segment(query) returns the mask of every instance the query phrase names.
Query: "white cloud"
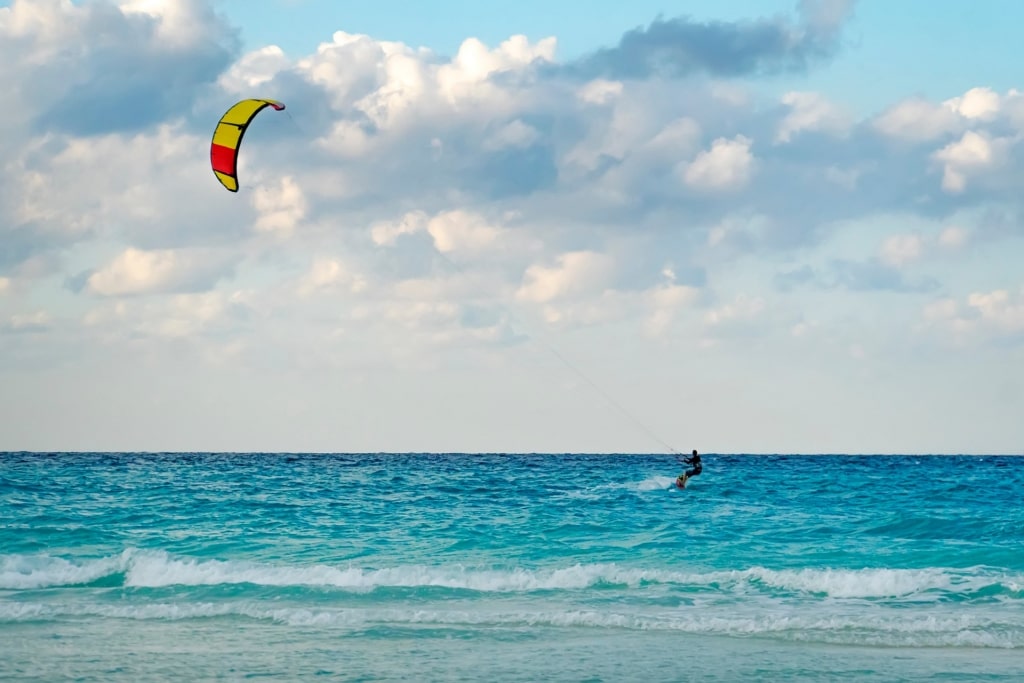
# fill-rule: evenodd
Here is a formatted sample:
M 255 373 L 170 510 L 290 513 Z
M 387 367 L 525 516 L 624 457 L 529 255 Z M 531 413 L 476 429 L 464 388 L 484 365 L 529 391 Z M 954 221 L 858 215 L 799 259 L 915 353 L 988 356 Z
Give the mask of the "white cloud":
M 280 179 L 275 186 L 262 185 L 256 188 L 253 194 L 253 206 L 259 213 L 255 226 L 257 231 L 288 236 L 294 231 L 307 213 L 307 201 L 300 187 L 292 177 L 286 176 Z
M 950 193 L 959 193 L 965 191 L 968 176 L 991 167 L 1000 161 L 1001 153 L 1005 141 L 991 139 L 987 134 L 967 130 L 960 140 L 949 144 L 934 154 L 933 158 L 943 164 L 942 189 Z
M 700 124 L 692 118 L 682 117 L 670 121 L 648 141 L 644 143 L 642 149 L 647 159 L 662 158 L 666 161 L 674 163 L 680 159 L 690 155 L 696 150 L 699 143 L 701 132 Z
M 425 230 L 429 219 L 424 211 L 414 211 L 406 214 L 397 221 L 384 221 L 376 223 L 371 227 L 371 237 L 374 243 L 381 246 L 392 246 L 400 236 L 414 234 Z
M 611 160 L 625 161 L 635 152 L 643 150 L 645 145 L 659 134 L 665 134 L 670 126 L 681 126 L 679 130 L 685 134 L 683 128 L 691 124 L 664 121 L 661 115 L 636 96 L 629 93 L 602 110 L 593 120 L 583 119 L 589 123 L 586 129 L 586 135 L 576 144 L 565 152 L 559 161 L 560 171 L 565 178 L 572 180 L 586 178 Z
M 63 250 L 95 241 L 131 244 L 144 248 L 198 247 L 215 244 L 250 220 L 247 208 L 216 183 L 200 150 L 208 149 L 209 137 L 192 136 L 179 123 L 163 125 L 145 133 L 109 134 L 79 138 L 50 133 L 30 141 L 0 169 L 0 212 L 6 207 L 5 220 L 0 220 L 0 240 L 8 245 L 22 240 L 13 262 L 26 264 L 39 259 L 53 258 Z M 0 249 L 0 268 L 5 253 Z
M 790 331 L 790 335 L 795 338 L 806 338 L 811 332 L 811 331 L 819 327 L 819 323 L 812 321 L 801 321 L 791 326 Z
M 540 138 L 537 130 L 517 119 L 505 125 L 484 142 L 483 148 L 490 151 L 499 150 L 507 148 L 527 148 Z
M 384 48 L 384 65 L 382 82 L 379 88 L 359 100 L 355 106 L 366 114 L 374 124 L 383 129 L 396 129 L 415 122 L 418 106 L 422 108 L 429 89 L 428 80 L 430 76 L 429 68 L 413 53 L 403 46 L 388 44 Z
M 824 174 L 825 179 L 848 191 L 852 191 L 856 189 L 859 178 L 864 174 L 864 170 L 856 168 L 842 168 L 835 166 L 830 166 L 825 169 Z
M 727 340 L 734 340 L 742 344 L 749 339 L 769 334 L 774 326 L 780 323 L 776 320 L 771 319 L 765 299 L 760 296 L 753 296 L 743 293 L 734 296 L 732 300 L 707 310 L 703 316 L 703 325 L 699 342 L 700 346 L 707 348 L 719 346 Z
M 947 226 L 936 234 L 930 235 L 918 233 L 896 234 L 885 237 L 878 250 L 878 258 L 881 263 L 894 268 L 900 268 L 927 258 L 933 258 L 940 254 L 960 251 L 969 244 L 970 234 L 966 229 L 956 226 Z
M 544 303 L 566 298 L 573 298 L 597 292 L 606 288 L 614 271 L 614 263 L 610 256 L 591 251 L 580 251 L 563 254 L 558 257 L 554 266 L 532 265 L 525 272 L 522 284 L 516 295 L 521 300 Z
M 926 242 L 923 236 L 916 234 L 906 234 L 904 235 L 894 235 L 886 238 L 881 247 L 880 257 L 883 263 L 895 267 L 899 267 L 919 259 L 924 251 Z
M 225 90 L 242 95 L 249 95 L 253 89 L 257 88 L 272 80 L 275 75 L 289 67 L 291 63 L 281 48 L 275 45 L 269 45 L 249 53 L 245 55 L 232 65 L 220 78 L 218 82 Z
M 373 242 L 380 246 L 393 246 L 402 235 L 428 234 L 437 251 L 446 254 L 457 252 L 479 252 L 500 249 L 508 254 L 525 247 L 520 240 L 516 240 L 508 229 L 489 220 L 481 214 L 463 209 L 440 211 L 433 217 L 422 211 L 409 212 L 396 221 L 382 221 L 373 224 L 370 229 L 370 235 Z
M 346 110 L 362 97 L 373 92 L 372 81 L 367 82 L 368 77 L 376 80 L 374 72 L 378 71 L 381 62 L 391 44 L 378 42 L 367 36 L 335 31 L 330 42 L 320 44 L 312 55 L 296 60 L 295 71 L 304 75 L 310 82 L 324 87 L 331 98 L 330 103 L 337 112 Z
M 1024 340 L 1021 336 L 1024 331 L 1024 287 L 1015 293 L 1003 288 L 986 292 L 972 292 L 963 302 L 952 298 L 945 298 L 931 302 L 923 308 L 922 317 L 927 322 L 941 327 L 952 333 L 957 343 L 981 342 L 1014 336 Z
M 950 226 L 942 230 L 939 236 L 938 243 L 941 247 L 954 250 L 964 247 L 968 242 L 970 238 L 969 232 L 964 228 L 957 226 Z
M 529 65 L 536 61 L 553 62 L 557 39 L 552 37 L 546 38 L 532 46 L 524 35 L 516 35 L 503 42 L 494 50 L 489 50 L 486 45 L 476 38 L 470 38 L 464 41 L 452 62 L 441 67 L 438 72 L 438 80 L 442 93 L 452 102 L 464 99 L 477 99 L 493 94 L 492 86 L 485 85 L 484 81 L 495 72 L 514 69 Z
M 35 311 L 37 312 L 25 314 L 15 314 L 11 316 L 4 327 L 8 331 L 17 333 L 32 332 L 42 332 L 47 330 L 50 326 L 52 322 L 51 316 L 46 311 Z
M 967 127 L 994 120 L 1004 114 L 1012 114 L 1012 102 L 1015 92 L 1011 90 L 1005 98 L 989 88 L 977 87 L 969 90 L 962 95 L 948 99 L 937 105 L 918 97 L 905 100 L 888 109 L 874 121 L 875 127 L 886 135 L 913 141 L 929 141 L 964 131 Z
M 498 243 L 504 233 L 502 229 L 488 224 L 481 216 L 462 210 L 454 210 L 440 213 L 428 221 L 426 228 L 439 252 L 446 253 L 458 250 L 474 250 L 487 248 Z
M 584 102 L 597 105 L 603 105 L 613 101 L 622 95 L 623 91 L 623 84 L 618 81 L 611 81 L 603 79 L 595 79 L 580 87 L 578 91 L 578 97 Z
M 87 286 L 89 291 L 100 296 L 120 296 L 210 288 L 213 283 L 227 272 L 233 258 L 201 251 L 185 250 L 158 250 L 146 251 L 129 247 L 109 263 L 88 277 Z
M 711 327 L 721 327 L 749 321 L 758 318 L 765 310 L 765 302 L 762 297 L 739 294 L 730 302 L 709 311 L 705 315 L 705 323 Z
M 459 121 L 476 114 L 499 117 L 516 109 L 513 93 L 489 81 L 494 74 L 529 69 L 536 62 L 552 62 L 556 41 L 549 37 L 532 45 L 524 36 L 513 36 L 491 50 L 475 37 L 465 40 L 451 62 L 439 64 L 430 51 L 413 49 L 399 43 L 376 41 L 368 36 L 334 32 L 332 42 L 320 45 L 316 53 L 295 63 L 296 72 L 325 87 L 332 95 L 332 107 L 339 112 L 357 111 L 366 115 L 378 129 L 399 133 L 445 117 L 450 121 Z M 365 146 L 360 129 L 348 121 L 339 121 L 326 144 L 331 149 L 350 153 Z
M 705 242 L 707 246 L 712 248 L 721 256 L 741 256 L 756 248 L 756 245 L 764 243 L 767 235 L 771 232 L 774 222 L 769 216 L 745 211 L 729 212 L 707 228 Z
M 999 113 L 1001 106 L 1001 96 L 989 88 L 978 87 L 970 89 L 962 96 L 950 99 L 943 103 L 946 107 L 955 111 L 965 118 L 973 120 L 991 120 Z
M 710 149 L 699 154 L 694 161 L 682 167 L 682 173 L 685 183 L 697 189 L 715 191 L 722 190 L 732 190 L 740 188 L 748 182 L 753 171 L 755 162 L 750 150 L 751 140 L 743 135 L 738 135 L 731 139 L 719 138 L 714 141 Z
M 933 104 L 921 98 L 913 98 L 902 102 L 889 109 L 877 118 L 874 125 L 883 133 L 890 136 L 915 141 L 925 141 L 932 140 L 957 131 L 962 127 L 961 118 L 951 108 Z
M 107 341 L 141 338 L 186 339 L 223 330 L 232 326 L 233 320 L 248 315 L 252 310 L 249 302 L 250 294 L 241 291 L 227 292 L 210 292 L 177 294 L 166 298 L 119 300 L 92 309 L 83 317 L 83 324 L 99 333 Z
M 233 32 L 204 0 L 138 0 L 118 3 L 102 2 L 75 3 L 52 0 L 15 0 L 10 7 L 0 9 L 0 57 L 5 64 L 18 66 L 0 71 L 0 87 L 18 102 L 16 121 L 34 117 L 49 130 L 86 134 L 138 129 L 158 123 L 182 109 L 182 103 L 190 103 L 230 63 L 235 39 Z M 111 64 L 132 64 L 131 77 L 110 78 Z M 146 107 L 124 107 L 133 92 L 145 92 Z
M 1001 108 L 1006 118 L 1014 127 L 1019 132 L 1024 130 L 1024 93 L 1015 89 L 1010 89 L 1002 101 Z
M 972 293 L 968 298 L 967 304 L 979 313 L 982 320 L 1003 332 L 1013 332 L 1024 331 L 1024 291 L 1020 292 L 1014 297 L 1006 290 L 996 290 L 985 293 Z
M 375 142 L 358 122 L 342 120 L 335 123 L 327 135 L 318 142 L 323 148 L 341 157 L 358 158 L 365 156 L 372 151 Z
M 779 124 L 775 139 L 777 143 L 788 143 L 795 135 L 803 131 L 822 131 L 840 135 L 848 131 L 852 123 L 850 116 L 839 107 L 825 99 L 821 94 L 810 92 L 788 92 L 782 98 L 782 103 L 790 107 L 790 111 Z
M 730 106 L 730 107 L 743 108 L 750 106 L 752 99 L 751 94 L 748 89 L 741 85 L 736 83 L 724 81 L 717 81 L 712 84 L 710 94 L 713 98 Z
M 119 4 L 125 15 L 142 14 L 158 19 L 156 37 L 178 47 L 186 47 L 214 37 L 210 31 L 212 18 L 208 3 L 198 0 L 120 0 Z
M 558 329 L 564 329 L 586 327 L 595 327 L 620 321 L 629 315 L 631 305 L 638 303 L 635 299 L 613 289 L 605 289 L 598 295 L 588 298 L 581 298 L 573 300 L 563 300 L 543 304 L 540 308 L 540 316 L 548 326 Z
M 299 285 L 298 292 L 303 296 L 308 296 L 316 292 L 327 291 L 344 288 L 353 293 L 363 292 L 368 286 L 367 280 L 361 273 L 355 272 L 340 259 L 318 255 L 314 260 L 309 271 Z
M 670 329 L 673 322 L 681 310 L 690 307 L 698 301 L 700 294 L 700 289 L 691 286 L 676 284 L 674 274 L 669 273 L 669 282 L 651 288 L 643 294 L 647 301 L 647 305 L 650 310 L 645 325 L 645 329 L 648 334 L 655 337 L 664 336 Z
M 945 298 L 928 303 L 923 310 L 923 315 L 927 321 L 938 321 L 950 319 L 956 316 L 958 308 L 956 300 L 951 298 Z

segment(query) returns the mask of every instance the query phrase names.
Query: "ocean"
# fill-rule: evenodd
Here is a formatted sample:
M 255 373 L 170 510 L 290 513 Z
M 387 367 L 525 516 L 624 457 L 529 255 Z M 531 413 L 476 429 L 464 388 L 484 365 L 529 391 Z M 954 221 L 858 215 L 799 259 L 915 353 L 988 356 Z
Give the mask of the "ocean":
M 1024 458 L 988 456 L 835 456 L 705 455 L 703 472 L 682 491 L 673 485 L 681 466 L 669 455 L 0 453 L 0 681 L 203 681 L 207 680 L 474 681 L 1024 681 Z

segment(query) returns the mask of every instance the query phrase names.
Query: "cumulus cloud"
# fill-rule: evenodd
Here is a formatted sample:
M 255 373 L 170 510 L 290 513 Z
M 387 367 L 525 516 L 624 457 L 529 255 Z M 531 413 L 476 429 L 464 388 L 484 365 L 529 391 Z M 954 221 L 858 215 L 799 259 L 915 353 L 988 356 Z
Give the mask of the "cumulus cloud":
M 1018 343 L 1024 342 L 1024 287 L 1015 292 L 1005 289 L 1000 289 L 983 292 L 971 292 L 964 300 L 948 297 L 932 301 L 923 308 L 922 315 L 925 322 L 954 335 L 956 342 L 963 343 L 974 341 L 1012 341 Z
M 354 293 L 362 292 L 367 286 L 367 279 L 361 274 L 355 271 L 338 258 L 320 256 L 315 259 L 308 272 L 299 285 L 298 290 L 302 296 L 308 296 L 317 292 L 332 291 L 342 287 Z
M 614 271 L 614 262 L 609 256 L 591 251 L 581 251 L 563 254 L 558 256 L 554 265 L 533 264 L 525 272 L 522 285 L 516 294 L 519 299 L 540 303 L 546 303 L 559 299 L 576 297 L 601 291 L 609 285 Z
M 1011 109 L 1015 93 L 1011 91 L 1005 98 L 989 88 L 977 87 L 969 90 L 962 95 L 950 98 L 940 103 L 933 103 L 921 97 L 909 98 L 894 105 L 877 117 L 873 126 L 886 135 L 911 141 L 930 141 L 963 131 L 972 124 L 991 122 L 1006 109 Z
M 579 88 L 577 92 L 577 97 L 583 102 L 595 105 L 604 105 L 612 102 L 623 95 L 623 83 L 619 81 L 596 78 Z
M 461 210 L 442 212 L 427 223 L 426 229 L 430 234 L 438 250 L 443 253 L 463 249 L 476 249 L 485 248 L 496 243 L 502 235 L 502 230 L 483 221 L 480 216 Z
M 778 325 L 782 324 L 763 296 L 740 293 L 722 303 L 707 310 L 703 316 L 703 328 L 700 342 L 702 346 L 709 347 L 716 346 L 728 340 L 742 339 L 770 335 Z
M 960 251 L 970 243 L 970 233 L 960 226 L 947 226 L 935 235 L 916 233 L 890 235 L 884 239 L 879 249 L 878 258 L 884 265 L 894 268 L 900 268 L 919 261 L 927 257 L 933 257 L 940 254 Z
M 880 257 L 883 263 L 890 266 L 897 267 L 918 260 L 924 251 L 925 241 L 921 235 L 915 234 L 895 235 L 886 238 L 881 247 Z
M 253 194 L 253 206 L 259 214 L 254 227 L 257 231 L 280 234 L 286 236 L 294 231 L 307 212 L 307 203 L 301 187 L 290 176 L 283 176 L 276 184 L 257 187 Z
M 682 175 L 684 182 L 695 189 L 716 191 L 738 189 L 747 183 L 755 167 L 755 160 L 750 150 L 752 140 L 742 135 L 738 135 L 732 139 L 719 138 L 714 141 L 710 149 L 702 152 L 690 163 L 683 166 Z
M 957 112 L 948 107 L 933 104 L 922 98 L 913 98 L 901 102 L 890 108 L 878 117 L 874 125 L 886 135 L 916 141 L 925 141 L 934 139 L 957 131 L 962 124 Z
M 948 108 L 956 112 L 966 119 L 987 121 L 993 119 L 1001 108 L 1002 99 L 999 94 L 988 88 L 979 87 L 968 90 L 964 95 L 949 99 L 943 104 Z
M 207 182 L 213 177 L 201 150 L 208 150 L 209 138 L 191 135 L 180 124 L 164 124 L 149 132 L 79 137 L 49 134 L 30 140 L 1 167 L 5 182 L 0 183 L 0 208 L 6 219 L 0 223 L 0 267 L 22 268 L 84 243 L 114 239 L 148 248 L 210 245 L 219 242 L 233 242 L 251 226 L 245 205 L 220 196 L 229 194 Z
M 699 288 L 687 285 L 681 285 L 676 282 L 676 274 L 672 268 L 666 267 L 663 272 L 666 279 L 664 283 L 652 287 L 643 293 L 646 300 L 649 311 L 645 327 L 647 334 L 657 337 L 665 335 L 670 329 L 672 324 L 681 310 L 692 306 L 698 302 L 701 293 Z
M 755 318 L 765 310 L 765 303 L 763 298 L 756 296 L 752 297 L 741 293 L 733 301 L 711 310 L 705 314 L 705 320 L 708 325 L 714 327 L 722 327 Z
M 817 93 L 805 92 L 789 92 L 782 97 L 782 103 L 788 106 L 790 111 L 780 123 L 775 138 L 778 143 L 787 143 L 797 134 L 804 131 L 822 131 L 834 134 L 845 134 L 852 125 L 851 117 L 840 108 Z
M 211 288 L 221 277 L 229 275 L 234 265 L 235 257 L 187 250 L 160 250 L 144 251 L 130 247 L 106 265 L 90 275 L 86 281 L 87 291 L 100 296 L 125 296 L 163 292 L 200 291 Z
M 84 327 L 98 332 L 106 341 L 155 338 L 172 339 L 187 339 L 203 335 L 238 333 L 240 324 L 253 314 L 248 293 L 242 291 L 185 293 L 157 299 L 137 299 L 114 301 L 91 310 L 83 318 Z
M 208 3 L 201 0 L 96 2 L 77 4 L 53 0 L 14 0 L 10 7 L 0 9 L 0 58 L 7 64 L 18 64 L 18 69 L 5 69 L 0 85 L 37 116 L 35 130 L 61 131 L 81 135 L 141 129 L 166 120 L 213 82 L 238 53 L 237 34 L 216 15 Z
M 370 229 L 370 237 L 375 244 L 386 247 L 394 246 L 401 237 L 421 234 L 429 237 L 435 249 L 443 254 L 454 255 L 472 255 L 479 256 L 488 251 L 499 251 L 507 256 L 529 251 L 539 244 L 525 240 L 499 221 L 492 221 L 479 212 L 462 209 L 454 209 L 439 212 L 432 216 L 423 211 L 410 212 L 395 220 L 375 222 Z
M 968 176 L 983 172 L 1002 162 L 1007 141 L 1000 139 L 993 139 L 985 133 L 966 131 L 959 141 L 952 142 L 934 154 L 932 158 L 943 165 L 942 187 L 946 192 L 959 193 L 965 190 Z
M 248 93 L 272 80 L 278 73 L 291 67 L 291 63 L 281 48 L 275 45 L 269 45 L 244 55 L 233 64 L 218 79 L 219 85 L 227 91 L 243 96 Z
M 1 329 L 6 332 L 18 334 L 27 333 L 38 333 L 47 331 L 52 326 L 52 319 L 49 313 L 45 311 L 37 311 L 32 313 L 21 313 L 10 316 Z
M 969 232 L 963 228 L 958 226 L 949 226 L 940 233 L 938 240 L 939 245 L 948 249 L 958 249 L 963 247 L 969 242 L 970 236 Z
M 483 149 L 493 151 L 511 147 L 516 148 L 528 148 L 540 138 L 539 131 L 517 119 L 502 126 L 490 137 L 484 142 Z

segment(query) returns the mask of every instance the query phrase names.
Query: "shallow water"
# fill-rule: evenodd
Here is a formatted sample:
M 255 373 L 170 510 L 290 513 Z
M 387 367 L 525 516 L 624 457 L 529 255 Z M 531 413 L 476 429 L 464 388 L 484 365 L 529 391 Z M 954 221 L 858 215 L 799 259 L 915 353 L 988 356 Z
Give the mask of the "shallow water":
M 669 456 L 538 455 L 1 454 L 0 467 L 0 677 L 4 680 L 140 680 L 334 677 L 339 680 L 912 680 L 1024 680 L 1024 509 L 1019 492 L 1024 481 L 1024 458 L 968 456 L 706 456 L 704 473 L 681 491 L 673 483 L 680 466 Z

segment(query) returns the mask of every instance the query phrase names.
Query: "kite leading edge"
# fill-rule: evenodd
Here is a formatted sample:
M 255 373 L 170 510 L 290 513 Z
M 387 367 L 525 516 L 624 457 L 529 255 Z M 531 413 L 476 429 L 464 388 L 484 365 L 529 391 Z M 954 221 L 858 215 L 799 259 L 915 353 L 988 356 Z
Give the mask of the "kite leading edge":
M 237 192 L 239 188 L 237 173 L 237 163 L 239 147 L 248 125 L 259 112 L 269 106 L 278 111 L 285 110 L 285 105 L 278 101 L 267 99 L 245 99 L 236 103 L 221 117 L 214 131 L 210 153 L 212 170 L 223 186 L 231 192 Z

